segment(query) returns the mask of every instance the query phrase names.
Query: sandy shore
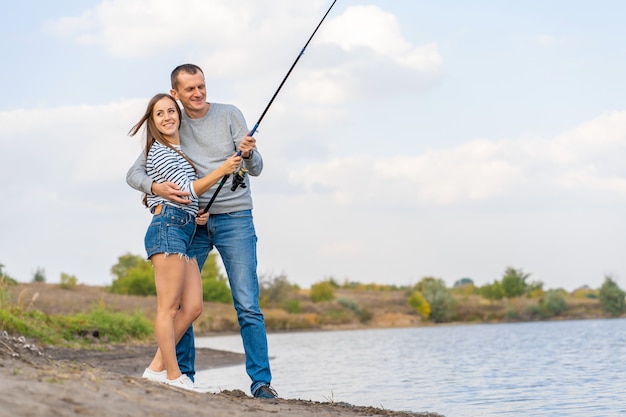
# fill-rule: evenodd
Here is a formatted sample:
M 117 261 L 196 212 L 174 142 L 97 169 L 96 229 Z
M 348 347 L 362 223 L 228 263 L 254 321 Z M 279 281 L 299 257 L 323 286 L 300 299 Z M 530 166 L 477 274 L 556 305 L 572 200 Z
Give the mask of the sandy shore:
M 398 412 L 370 407 L 359 407 L 344 403 L 325 403 L 291 399 L 277 399 L 267 400 L 255 399 L 239 390 L 203 394 L 183 391 L 145 380 L 139 377 L 154 352 L 154 346 L 103 346 L 103 350 L 71 349 L 41 346 L 24 338 L 9 336 L 0 331 L 0 417 L 83 416 L 104 416 L 111 417 L 134 416 L 167 416 L 178 415 L 224 417 L 277 417 L 343 417 L 365 416 L 426 417 L 443 417 L 439 414 Z M 243 357 L 239 354 L 208 349 L 197 349 L 197 369 L 206 369 L 243 363 Z

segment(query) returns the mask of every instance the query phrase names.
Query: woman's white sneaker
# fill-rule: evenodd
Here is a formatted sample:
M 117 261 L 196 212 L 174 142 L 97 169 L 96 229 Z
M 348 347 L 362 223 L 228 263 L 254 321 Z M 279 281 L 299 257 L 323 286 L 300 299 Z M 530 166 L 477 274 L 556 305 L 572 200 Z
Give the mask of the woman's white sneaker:
M 188 376 L 183 373 L 180 377 L 174 380 L 170 380 L 166 378 L 163 382 L 168 385 L 174 387 L 183 389 L 197 392 L 201 392 L 194 384 Z
M 148 368 L 146 368 L 142 376 L 142 378 L 149 379 L 147 380 L 158 382 L 165 382 L 167 379 L 167 371 L 165 370 L 158 372 L 152 370 Z

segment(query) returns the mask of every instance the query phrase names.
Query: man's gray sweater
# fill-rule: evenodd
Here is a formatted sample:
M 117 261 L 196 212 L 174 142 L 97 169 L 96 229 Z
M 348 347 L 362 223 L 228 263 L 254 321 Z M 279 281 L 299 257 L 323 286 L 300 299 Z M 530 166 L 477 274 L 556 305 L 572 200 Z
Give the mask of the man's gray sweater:
M 180 130 L 181 150 L 194 164 L 198 172 L 199 178 L 205 176 L 220 166 L 223 162 L 237 151 L 240 142 L 249 132 L 243 115 L 239 109 L 232 105 L 216 103 L 211 103 L 209 110 L 205 116 L 198 119 L 190 119 L 184 112 Z M 263 167 L 262 157 L 255 147 L 251 159 L 243 159 L 243 165 L 248 171 L 245 181 L 246 188 L 239 186 L 235 192 L 231 191 L 232 175 L 220 191 L 210 209 L 209 213 L 218 214 L 250 209 L 253 207 L 249 180 L 248 176 L 259 176 Z M 127 173 L 127 182 L 131 187 L 150 195 L 153 181 L 146 173 L 145 153 L 142 152 Z M 198 198 L 201 211 L 210 200 L 218 186 L 219 182 Z

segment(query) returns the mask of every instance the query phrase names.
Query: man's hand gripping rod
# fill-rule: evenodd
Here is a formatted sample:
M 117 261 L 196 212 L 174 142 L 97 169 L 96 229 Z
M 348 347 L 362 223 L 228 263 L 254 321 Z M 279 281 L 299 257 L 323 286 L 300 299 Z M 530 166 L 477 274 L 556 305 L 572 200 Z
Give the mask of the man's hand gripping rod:
M 269 102 L 258 120 L 253 127 L 248 136 L 253 136 L 273 102 L 302 55 L 323 22 L 335 4 L 337 0 L 334 0 L 333 2 L 320 21 L 310 37 L 300 52 Z M 235 191 L 240 184 L 244 189 L 245 185 L 244 179 L 247 171 L 243 167 L 235 173 L 231 190 Z M 208 204 L 200 213 L 201 214 L 208 212 L 216 197 L 227 180 L 230 175 L 226 175 L 222 179 Z M 237 155 L 241 155 L 241 151 L 239 151 Z

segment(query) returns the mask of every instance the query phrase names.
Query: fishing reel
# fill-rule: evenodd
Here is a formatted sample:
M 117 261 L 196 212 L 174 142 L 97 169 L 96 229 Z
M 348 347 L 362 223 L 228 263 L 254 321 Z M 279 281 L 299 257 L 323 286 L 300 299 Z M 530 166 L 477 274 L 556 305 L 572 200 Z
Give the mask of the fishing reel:
M 231 191 L 235 191 L 239 185 L 243 188 L 246 188 L 245 179 L 246 173 L 247 175 L 247 171 L 245 168 L 241 167 L 233 176 L 233 178 L 231 187 Z

